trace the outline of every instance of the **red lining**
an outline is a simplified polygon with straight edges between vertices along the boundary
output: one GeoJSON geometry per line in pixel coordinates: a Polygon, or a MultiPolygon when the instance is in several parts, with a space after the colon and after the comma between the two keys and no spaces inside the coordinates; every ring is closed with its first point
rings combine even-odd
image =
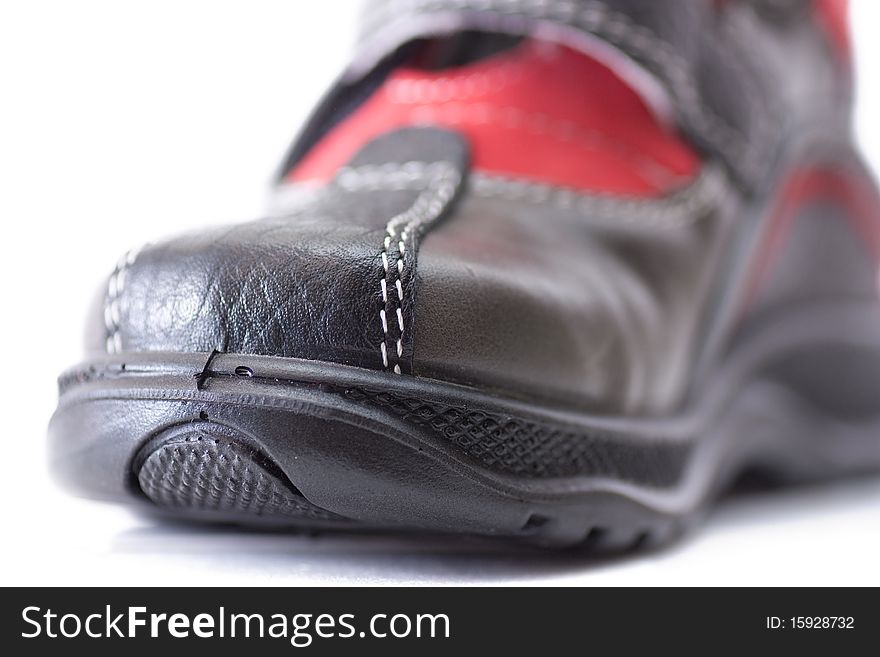
{"type": "Polygon", "coordinates": [[[825,30],[830,40],[837,51],[845,60],[849,61],[852,53],[852,46],[849,27],[849,0],[814,0],[814,8],[816,19],[825,30]]]}
{"type": "Polygon", "coordinates": [[[670,129],[660,123],[637,93],[606,67],[583,54],[561,46],[529,40],[515,50],[463,67],[436,72],[406,68],[395,71],[377,92],[351,116],[326,136],[288,176],[293,180],[328,180],[353,157],[359,148],[376,135],[404,126],[426,124],[452,128],[464,134],[471,144],[474,168],[481,171],[603,193],[645,197],[663,196],[691,182],[700,166],[698,155],[670,129]]]}
{"type": "Polygon", "coordinates": [[[770,215],[769,224],[763,241],[759,248],[746,290],[743,306],[744,310],[752,305],[763,287],[799,212],[806,204],[821,199],[832,200],[843,207],[854,231],[858,233],[874,262],[880,264],[880,199],[873,184],[858,173],[823,167],[810,167],[795,171],[788,179],[770,215]]]}

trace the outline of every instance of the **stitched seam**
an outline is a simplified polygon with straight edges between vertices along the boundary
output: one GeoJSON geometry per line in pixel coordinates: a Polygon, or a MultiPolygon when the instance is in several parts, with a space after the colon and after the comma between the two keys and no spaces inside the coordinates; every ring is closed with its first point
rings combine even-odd
{"type": "Polygon", "coordinates": [[[106,351],[111,354],[122,352],[121,329],[121,298],[125,288],[126,277],[129,270],[134,264],[144,247],[142,246],[135,249],[130,250],[124,254],[115,267],[113,274],[109,277],[104,309],[104,319],[107,335],[105,343],[106,351]]]}
{"type": "Polygon", "coordinates": [[[655,158],[635,150],[606,131],[583,127],[572,121],[557,118],[542,112],[530,112],[515,106],[501,106],[483,102],[469,105],[449,102],[438,108],[425,107],[415,110],[414,117],[417,122],[436,122],[435,117],[442,114],[445,121],[458,125],[465,123],[499,125],[503,128],[532,134],[556,140],[580,148],[605,152],[634,166],[639,176],[649,183],[660,187],[681,182],[686,178],[655,158]]]}
{"type": "MultiPolygon", "coordinates": [[[[692,184],[680,192],[661,200],[647,200],[586,195],[578,190],[519,179],[473,172],[470,177],[472,193],[481,197],[550,205],[559,210],[576,213],[591,221],[601,219],[635,228],[649,228],[659,230],[679,230],[700,221],[712,209],[717,208],[724,196],[730,193],[731,186],[720,169],[707,167],[692,184]]],[[[340,176],[340,183],[347,191],[395,191],[424,189],[428,175],[426,171],[430,164],[414,161],[403,164],[368,165],[344,169],[340,176]]]]}
{"type": "Polygon", "coordinates": [[[604,222],[614,226],[671,231],[680,230],[701,221],[710,209],[716,208],[724,194],[723,178],[715,171],[708,171],[684,192],[663,200],[647,202],[627,201],[613,198],[585,197],[574,190],[550,187],[541,184],[505,178],[475,177],[474,191],[479,196],[487,198],[501,198],[506,200],[552,206],[563,211],[573,211],[595,222],[604,222]]]}
{"type": "Polygon", "coordinates": [[[467,10],[497,13],[503,15],[525,14],[537,19],[559,22],[591,32],[632,53],[647,63],[658,65],[664,72],[673,93],[681,104],[681,109],[704,139],[712,143],[719,143],[743,169],[750,170],[756,165],[757,155],[754,150],[762,144],[750,143],[744,134],[703,102],[688,63],[671,45],[646,26],[637,24],[628,17],[599,2],[577,3],[567,0],[462,0],[395,0],[378,8],[366,22],[365,34],[371,34],[389,19],[399,18],[402,11],[417,11],[467,10]]]}
{"type": "Polygon", "coordinates": [[[461,181],[461,175],[456,167],[448,162],[434,162],[430,163],[411,162],[402,164],[397,163],[344,169],[339,173],[338,184],[348,191],[375,191],[379,189],[406,190],[416,184],[421,191],[411,206],[388,221],[380,255],[382,266],[379,285],[383,306],[379,313],[383,334],[380,351],[384,368],[396,374],[402,374],[400,364],[403,353],[406,328],[403,312],[403,274],[407,259],[413,258],[415,237],[427,224],[438,219],[457,191],[461,181]],[[394,340],[389,324],[396,322],[399,337],[394,340]]]}

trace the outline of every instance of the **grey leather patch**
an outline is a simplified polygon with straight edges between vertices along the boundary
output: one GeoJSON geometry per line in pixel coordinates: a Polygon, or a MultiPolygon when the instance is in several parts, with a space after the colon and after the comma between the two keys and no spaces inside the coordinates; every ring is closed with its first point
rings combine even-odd
{"type": "Polygon", "coordinates": [[[390,168],[410,162],[443,162],[447,163],[463,174],[468,164],[469,156],[469,148],[464,138],[458,133],[451,130],[429,127],[414,127],[395,130],[384,134],[368,142],[354,157],[347,168],[355,168],[367,165],[390,165],[390,168]]]}

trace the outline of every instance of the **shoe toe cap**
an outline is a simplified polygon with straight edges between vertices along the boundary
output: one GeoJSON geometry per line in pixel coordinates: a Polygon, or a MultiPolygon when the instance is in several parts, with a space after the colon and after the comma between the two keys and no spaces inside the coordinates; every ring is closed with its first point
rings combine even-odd
{"type": "Polygon", "coordinates": [[[230,352],[327,360],[365,367],[381,366],[375,342],[363,327],[375,319],[373,309],[379,289],[373,284],[377,262],[373,243],[358,238],[357,228],[321,226],[318,222],[274,218],[176,238],[126,253],[118,262],[102,294],[89,337],[89,349],[113,353],[147,351],[201,352],[215,350],[230,352]]]}

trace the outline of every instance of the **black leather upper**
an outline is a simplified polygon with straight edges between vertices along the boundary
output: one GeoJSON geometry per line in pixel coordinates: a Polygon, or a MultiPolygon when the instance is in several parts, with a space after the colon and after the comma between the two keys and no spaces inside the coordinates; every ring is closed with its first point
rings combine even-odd
{"type": "MultiPolygon", "coordinates": [[[[686,109],[678,116],[694,137],[709,149],[701,176],[674,198],[641,200],[597,198],[517,182],[494,181],[469,171],[467,143],[457,134],[430,128],[407,129],[376,138],[327,186],[280,214],[257,221],[199,232],[153,244],[122,260],[114,273],[88,341],[94,351],[217,351],[316,359],[481,387],[506,395],[607,412],[665,412],[682,398],[718,302],[738,247],[770,200],[757,183],[745,191],[730,180],[754,177],[759,170],[714,139],[686,109]]],[[[838,112],[846,114],[846,102],[823,87],[837,84],[834,63],[814,31],[799,24],[769,49],[809,49],[828,71],[812,71],[815,88],[808,87],[809,72],[793,71],[794,82],[781,80],[774,101],[757,99],[747,91],[772,73],[772,61],[757,82],[722,48],[730,28],[719,26],[708,2],[575,2],[580,11],[597,10],[605,18],[588,31],[602,36],[668,83],[680,108],[696,100],[722,119],[775,172],[759,181],[769,186],[785,171],[786,152],[801,152],[797,139],[809,124],[822,140],[840,142],[838,112]],[[770,104],[792,103],[813,93],[824,99],[789,116],[788,127],[769,136],[755,132],[770,104]],[[675,50],[644,62],[636,50],[654,42],[645,29],[675,50]],[[682,61],[696,85],[675,78],[682,61]],[[608,20],[609,5],[627,21],[608,20]]],[[[513,14],[516,7],[549,7],[558,13],[537,22],[560,19],[558,3],[480,2],[480,11],[513,14]]],[[[783,29],[750,12],[759,39],[783,29]]],[[[451,3],[413,3],[417,15],[451,3]]]]}
{"type": "MultiPolygon", "coordinates": [[[[401,307],[406,326],[413,312],[412,289],[417,241],[427,225],[418,226],[409,234],[411,254],[402,273],[392,270],[384,302],[381,283],[386,278],[382,257],[389,222],[400,216],[408,223],[410,210],[423,211],[424,201],[436,201],[427,180],[402,166],[425,154],[434,154],[436,161],[423,163],[427,174],[435,171],[432,165],[445,166],[458,176],[455,194],[466,171],[467,146],[454,134],[432,129],[410,129],[372,141],[322,194],[293,214],[193,233],[143,248],[132,263],[123,263],[123,292],[118,294],[119,351],[219,351],[328,360],[361,367],[384,368],[381,347],[386,338],[380,313],[386,311],[390,357],[397,364],[396,343],[401,336],[397,321],[397,275],[401,277],[405,303],[401,307]],[[374,170],[376,183],[353,187],[351,178],[366,167],[374,170]]],[[[399,238],[389,243],[385,260],[397,263],[399,238]]],[[[103,346],[107,327],[102,323],[92,335],[93,344],[103,346]]],[[[405,349],[400,361],[407,364],[411,359],[410,335],[405,335],[405,349]]],[[[432,220],[440,221],[455,197],[444,201],[432,220]]]]}

